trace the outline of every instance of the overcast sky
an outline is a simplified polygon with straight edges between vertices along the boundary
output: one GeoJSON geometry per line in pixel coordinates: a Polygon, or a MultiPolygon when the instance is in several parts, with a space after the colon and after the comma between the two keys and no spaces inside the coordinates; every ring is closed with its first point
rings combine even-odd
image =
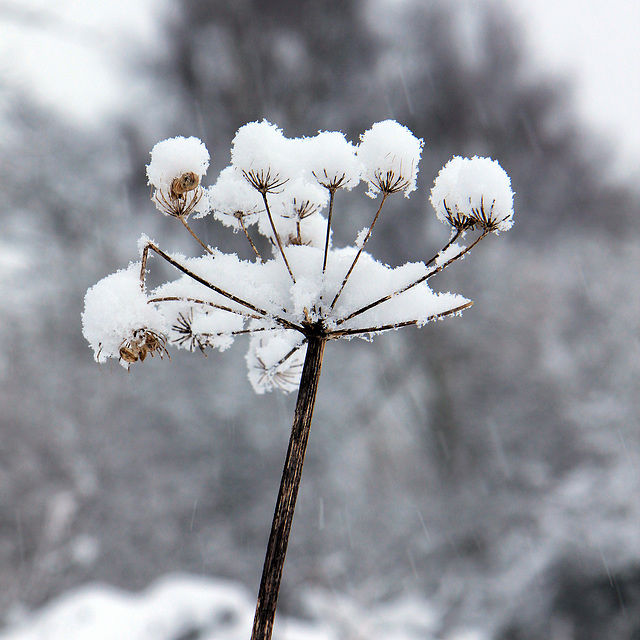
{"type": "MultiPolygon", "coordinates": [[[[150,14],[171,5],[169,0],[57,0],[55,4],[49,0],[0,0],[0,75],[14,84],[18,84],[44,102],[63,109],[77,121],[90,126],[100,122],[104,115],[125,106],[121,102],[123,77],[117,73],[117,52],[130,49],[119,44],[135,42],[143,50],[157,42],[157,34],[150,14]]],[[[621,160],[618,168],[621,173],[640,175],[640,0],[502,0],[526,24],[529,52],[539,66],[563,74],[574,74],[579,112],[616,146],[621,160]]],[[[465,0],[473,4],[481,0],[465,0]]]]}

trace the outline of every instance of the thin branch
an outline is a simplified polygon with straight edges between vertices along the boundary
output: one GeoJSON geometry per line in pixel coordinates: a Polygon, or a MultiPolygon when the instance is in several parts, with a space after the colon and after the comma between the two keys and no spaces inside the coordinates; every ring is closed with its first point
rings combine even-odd
{"type": "Polygon", "coordinates": [[[196,274],[172,258],[158,247],[152,243],[148,243],[143,252],[142,262],[143,266],[141,271],[142,285],[144,288],[144,269],[147,259],[148,251],[153,250],[166,261],[180,271],[197,282],[226,298],[257,313],[259,315],[271,319],[285,327],[305,334],[303,327],[299,326],[292,322],[274,314],[266,311],[249,302],[234,295],[209,282],[196,274]]]}
{"type": "Polygon", "coordinates": [[[264,263],[264,260],[258,250],[249,234],[248,229],[247,229],[242,216],[236,216],[243,231],[253,250],[260,261],[260,262],[264,263]]]}
{"type": "Polygon", "coordinates": [[[148,259],[149,249],[151,243],[148,243],[145,247],[142,253],[141,259],[140,282],[141,291],[145,292],[146,282],[146,267],[148,259]]]}
{"type": "Polygon", "coordinates": [[[306,338],[295,346],[282,358],[271,368],[276,368],[283,364],[287,360],[291,357],[303,346],[307,343],[308,339],[306,338]]]}
{"type": "MultiPolygon", "coordinates": [[[[490,231],[484,231],[474,242],[446,262],[433,269],[415,281],[392,293],[382,297],[355,311],[347,316],[336,321],[336,325],[340,325],[349,320],[397,296],[402,294],[416,286],[426,281],[434,275],[443,270],[453,262],[465,255],[487,235],[490,231]]],[[[453,244],[453,239],[448,242],[443,251],[453,244]]],[[[434,261],[438,254],[429,263],[434,261]]]]}
{"type": "Polygon", "coordinates": [[[330,197],[329,208],[327,223],[327,227],[324,251],[323,264],[322,272],[325,273],[327,264],[329,244],[333,210],[334,200],[336,189],[337,188],[329,186],[330,197]]]}
{"type": "Polygon", "coordinates": [[[365,246],[368,241],[383,206],[390,192],[384,192],[381,202],[377,210],[372,222],[364,239],[347,273],[344,278],[340,288],[336,294],[330,306],[331,309],[333,309],[345,286],[365,246]]]}
{"type": "Polygon", "coordinates": [[[464,234],[464,230],[460,228],[456,228],[454,233],[452,233],[451,237],[441,250],[436,253],[430,260],[425,263],[426,266],[428,266],[435,262],[439,255],[440,255],[448,249],[457,241],[460,236],[464,234]]]}
{"type": "Polygon", "coordinates": [[[464,247],[462,251],[451,258],[446,262],[440,265],[435,269],[430,272],[426,275],[425,280],[430,278],[447,268],[448,266],[468,253],[481,241],[492,231],[489,229],[485,229],[481,235],[468,246],[464,247]]]}
{"type": "Polygon", "coordinates": [[[418,319],[396,323],[362,328],[347,329],[331,331],[327,333],[327,339],[335,339],[347,336],[353,336],[365,334],[375,334],[408,326],[421,324],[420,325],[439,319],[460,313],[473,305],[472,300],[467,303],[441,313],[435,314],[424,319],[418,319]]]}
{"type": "MultiPolygon", "coordinates": [[[[205,337],[217,337],[229,335],[230,336],[244,335],[251,334],[268,331],[282,331],[281,327],[256,327],[254,328],[232,331],[209,333],[208,332],[197,334],[205,337]]],[[[279,361],[278,365],[281,363],[279,361]]]]}
{"type": "Polygon", "coordinates": [[[195,233],[188,224],[184,216],[182,216],[179,218],[187,230],[206,252],[213,255],[213,252],[195,233]]]}
{"type": "Polygon", "coordinates": [[[254,314],[250,314],[222,305],[208,301],[193,298],[177,296],[166,296],[164,297],[159,297],[147,300],[148,303],[174,302],[187,302],[193,304],[203,305],[242,316],[244,318],[257,319],[261,319],[264,317],[262,316],[254,314]]]}
{"type": "Polygon", "coordinates": [[[277,231],[270,209],[267,198],[267,194],[266,190],[261,190],[261,192],[270,224],[274,234],[277,245],[281,254],[286,267],[291,278],[295,285],[296,281],[289,264],[284,251],[280,237],[279,233],[277,231]]]}

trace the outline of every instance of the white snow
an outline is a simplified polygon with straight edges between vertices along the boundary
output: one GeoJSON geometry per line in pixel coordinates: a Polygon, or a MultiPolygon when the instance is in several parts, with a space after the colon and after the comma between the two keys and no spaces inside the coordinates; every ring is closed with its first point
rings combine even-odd
{"type": "Polygon", "coordinates": [[[451,260],[456,256],[464,251],[466,247],[464,245],[460,245],[456,243],[452,243],[449,247],[437,254],[435,261],[436,266],[439,267],[446,264],[450,260],[451,260]]]}
{"type": "Polygon", "coordinates": [[[125,341],[132,339],[135,333],[141,329],[147,329],[163,335],[165,329],[164,315],[156,306],[148,304],[148,299],[140,286],[140,263],[131,263],[127,269],[121,270],[104,278],[88,290],[85,296],[85,307],[82,315],[83,325],[83,334],[94,351],[96,362],[103,363],[109,358],[120,359],[120,348],[125,341]]]}
{"type": "Polygon", "coordinates": [[[275,190],[279,188],[280,184],[289,180],[296,171],[293,160],[292,147],[291,143],[277,126],[264,120],[246,124],[239,129],[232,143],[231,156],[233,166],[245,174],[255,176],[266,180],[268,176],[278,185],[275,190]]]}
{"type": "MultiPolygon", "coordinates": [[[[174,640],[181,637],[196,637],[202,640],[246,640],[250,635],[256,601],[245,588],[235,583],[211,578],[180,574],[166,576],[141,593],[130,593],[106,585],[92,584],[70,592],[7,628],[0,635],[0,640],[174,640]]],[[[370,640],[430,640],[436,637],[441,621],[429,602],[408,594],[384,604],[370,606],[357,603],[345,596],[340,597],[320,591],[309,591],[306,598],[310,616],[305,621],[280,616],[275,619],[273,640],[339,640],[343,638],[366,638],[370,640]]]]}
{"type": "Polygon", "coordinates": [[[362,167],[357,155],[357,148],[347,140],[342,132],[334,132],[324,131],[318,133],[315,137],[302,139],[298,144],[301,161],[318,181],[321,184],[327,187],[339,185],[339,188],[353,189],[361,179],[362,167]]]}
{"type": "Polygon", "coordinates": [[[236,230],[240,228],[239,217],[243,219],[244,224],[248,226],[257,222],[258,218],[255,214],[264,210],[263,202],[259,193],[253,188],[248,183],[237,168],[230,165],[221,172],[215,184],[208,189],[209,209],[194,216],[196,218],[205,216],[209,211],[213,213],[214,217],[226,226],[232,227],[236,230]]]}
{"type": "Polygon", "coordinates": [[[306,349],[303,345],[302,337],[292,333],[278,332],[267,338],[259,333],[252,337],[246,357],[249,380],[255,392],[261,394],[276,388],[286,393],[296,390],[300,380],[306,349]]]}

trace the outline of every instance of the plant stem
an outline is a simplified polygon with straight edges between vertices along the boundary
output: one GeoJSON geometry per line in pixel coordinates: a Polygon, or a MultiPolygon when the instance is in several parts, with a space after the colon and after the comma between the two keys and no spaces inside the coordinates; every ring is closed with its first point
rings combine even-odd
{"type": "Polygon", "coordinates": [[[296,283],[296,281],[288,261],[278,232],[275,225],[268,202],[266,190],[261,190],[262,197],[271,227],[274,234],[275,240],[287,270],[294,284],[296,283]]]}
{"type": "MultiPolygon", "coordinates": [[[[426,281],[446,268],[455,261],[459,259],[468,253],[483,239],[488,235],[489,231],[485,230],[473,243],[463,249],[445,263],[440,265],[436,268],[429,271],[423,276],[411,283],[392,293],[382,297],[342,318],[336,321],[336,325],[340,325],[345,322],[397,296],[426,281]]],[[[442,250],[443,251],[453,244],[455,238],[452,238],[442,250]]],[[[434,262],[439,253],[426,264],[434,262]]]]}
{"type": "Polygon", "coordinates": [[[321,370],[324,349],[326,341],[324,337],[313,336],[308,338],[308,345],[298,394],[293,423],[269,540],[266,553],[261,582],[258,595],[251,640],[271,640],[280,584],[302,471],[321,370]]]}
{"type": "Polygon", "coordinates": [[[191,228],[186,221],[185,217],[179,217],[180,220],[187,230],[192,236],[208,254],[213,254],[212,250],[200,239],[191,228]]]}
{"type": "Polygon", "coordinates": [[[154,244],[149,242],[145,246],[142,254],[140,275],[141,285],[141,289],[145,291],[145,279],[146,267],[149,251],[153,251],[171,265],[192,279],[213,291],[226,298],[255,312],[259,315],[263,317],[272,319],[279,324],[287,328],[296,330],[305,333],[302,328],[294,323],[274,314],[268,312],[239,297],[232,294],[224,290],[193,272],[166,253],[154,244]]]}
{"type": "Polygon", "coordinates": [[[326,235],[324,251],[323,263],[323,267],[322,272],[325,273],[326,269],[330,237],[334,200],[336,188],[334,187],[329,187],[330,197],[329,210],[328,214],[326,235]]]}
{"type": "Polygon", "coordinates": [[[384,192],[382,199],[371,224],[363,241],[348,271],[343,280],[340,288],[336,294],[331,304],[330,309],[334,308],[352,273],[364,248],[370,237],[376,222],[387,198],[390,192],[384,192]]]}
{"type": "Polygon", "coordinates": [[[240,225],[253,250],[261,263],[265,263],[262,257],[250,236],[245,224],[242,216],[240,216],[236,219],[238,219],[240,225]]]}

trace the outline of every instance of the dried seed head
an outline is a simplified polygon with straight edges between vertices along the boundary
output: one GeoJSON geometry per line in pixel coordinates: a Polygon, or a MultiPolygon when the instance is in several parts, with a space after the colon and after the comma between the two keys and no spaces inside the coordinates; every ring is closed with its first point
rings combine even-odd
{"type": "Polygon", "coordinates": [[[174,180],[168,193],[161,190],[155,190],[151,198],[154,202],[157,208],[165,214],[174,217],[185,218],[195,211],[202,212],[203,208],[208,208],[208,202],[205,196],[205,192],[198,183],[191,186],[185,187],[184,183],[189,181],[184,179],[188,176],[193,176],[198,179],[195,174],[184,174],[181,177],[174,180]],[[178,190],[183,191],[178,194],[178,190]]]}
{"type": "Polygon", "coordinates": [[[131,364],[138,360],[138,349],[126,345],[129,343],[124,343],[119,350],[120,358],[127,363],[131,364]]]}
{"type": "Polygon", "coordinates": [[[199,186],[200,180],[199,176],[193,172],[186,172],[172,181],[171,186],[171,198],[180,199],[186,193],[195,189],[199,186]]]}
{"type": "Polygon", "coordinates": [[[508,230],[513,224],[513,193],[509,176],[496,160],[481,157],[465,158],[454,156],[440,171],[434,182],[430,199],[439,219],[459,229],[479,227],[487,231],[496,233],[508,230]]]}
{"type": "Polygon", "coordinates": [[[134,331],[131,338],[123,341],[119,349],[119,353],[121,360],[128,364],[132,364],[139,360],[143,363],[148,353],[153,357],[157,352],[161,358],[167,353],[165,337],[153,331],[145,329],[139,329],[134,331]]]}

